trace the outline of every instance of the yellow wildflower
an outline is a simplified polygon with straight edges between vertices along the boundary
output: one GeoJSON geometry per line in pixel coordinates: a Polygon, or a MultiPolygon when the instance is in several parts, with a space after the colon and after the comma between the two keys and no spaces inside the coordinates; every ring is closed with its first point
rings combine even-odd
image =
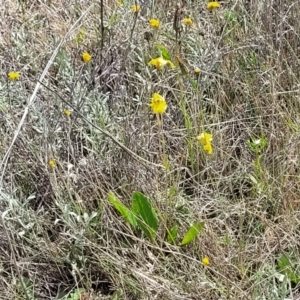
{"type": "Polygon", "coordinates": [[[131,11],[134,13],[138,13],[141,9],[140,5],[132,5],[131,7],[131,11]]]}
{"type": "Polygon", "coordinates": [[[65,116],[68,117],[71,115],[71,111],[67,109],[65,109],[64,112],[65,116]]]}
{"type": "Polygon", "coordinates": [[[156,19],[150,19],[149,23],[151,28],[159,28],[160,26],[160,21],[156,19]]]}
{"type": "Polygon", "coordinates": [[[211,134],[207,133],[201,133],[197,138],[202,145],[203,146],[203,150],[207,152],[207,153],[211,155],[213,152],[213,148],[211,144],[212,139],[213,141],[213,136],[211,134]]]}
{"type": "Polygon", "coordinates": [[[84,52],[82,55],[82,60],[85,62],[83,63],[87,63],[91,60],[91,56],[88,52],[84,52]]]}
{"type": "Polygon", "coordinates": [[[51,161],[50,159],[48,163],[51,168],[55,168],[56,167],[56,163],[54,159],[51,159],[51,161]]]}
{"type": "Polygon", "coordinates": [[[200,68],[195,68],[194,71],[195,74],[199,74],[201,72],[200,68]]]}
{"type": "Polygon", "coordinates": [[[211,143],[210,142],[204,145],[203,146],[203,150],[206,151],[210,156],[213,152],[213,149],[211,143]]]}
{"type": "Polygon", "coordinates": [[[168,64],[171,68],[175,68],[175,65],[169,60],[165,60],[161,55],[160,57],[153,59],[148,63],[149,66],[153,65],[154,66],[159,70],[164,67],[164,66],[168,64]]]}
{"type": "Polygon", "coordinates": [[[13,81],[18,79],[20,77],[20,73],[12,71],[8,73],[8,75],[9,79],[13,81]]]}
{"type": "Polygon", "coordinates": [[[202,133],[196,138],[204,145],[211,142],[213,138],[213,136],[211,134],[207,133],[202,133]]]}
{"type": "Polygon", "coordinates": [[[193,24],[193,22],[191,18],[184,18],[182,21],[184,25],[188,26],[192,26],[193,24]]]}
{"type": "Polygon", "coordinates": [[[122,6],[123,5],[122,1],[117,1],[117,6],[122,6]]]}
{"type": "Polygon", "coordinates": [[[160,94],[156,93],[155,92],[151,100],[150,106],[153,112],[153,113],[157,114],[161,114],[165,112],[167,107],[167,104],[164,98],[160,94]]]}
{"type": "Polygon", "coordinates": [[[210,12],[211,11],[215,9],[220,7],[220,4],[216,1],[212,2],[210,2],[207,4],[207,8],[210,12]]]}
{"type": "Polygon", "coordinates": [[[202,258],[202,263],[204,266],[208,266],[210,264],[210,260],[209,257],[206,256],[202,258]]]}

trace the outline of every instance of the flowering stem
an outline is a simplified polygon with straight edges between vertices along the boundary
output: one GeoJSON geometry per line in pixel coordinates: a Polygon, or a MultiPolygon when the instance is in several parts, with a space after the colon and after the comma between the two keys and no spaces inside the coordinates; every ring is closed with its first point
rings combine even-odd
{"type": "Polygon", "coordinates": [[[156,114],[157,121],[159,130],[159,149],[160,155],[162,162],[163,166],[167,169],[168,167],[168,162],[167,157],[165,151],[165,140],[164,138],[162,128],[163,130],[163,115],[161,114],[156,114]]]}
{"type": "Polygon", "coordinates": [[[100,7],[101,5],[100,10],[101,26],[101,37],[100,54],[100,60],[102,63],[102,54],[104,46],[104,12],[103,14],[104,10],[104,7],[103,0],[101,0],[100,7]]]}

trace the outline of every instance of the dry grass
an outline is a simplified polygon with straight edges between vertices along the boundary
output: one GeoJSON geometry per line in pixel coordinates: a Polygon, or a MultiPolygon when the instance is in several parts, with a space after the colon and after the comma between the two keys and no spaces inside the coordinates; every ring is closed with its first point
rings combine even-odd
{"type": "MultiPolygon", "coordinates": [[[[300,279],[292,280],[291,275],[282,277],[277,263],[282,254],[287,255],[295,266],[300,265],[299,244],[300,203],[298,158],[300,149],[299,64],[300,48],[299,1],[228,1],[212,12],[206,11],[206,1],[183,1],[179,18],[192,17],[193,27],[180,26],[177,42],[173,24],[176,7],[168,1],[146,1],[138,15],[131,13],[132,2],[126,1],[119,8],[114,0],[106,2],[102,21],[100,1],[20,1],[5,1],[0,14],[0,59],[2,74],[0,81],[0,147],[1,173],[0,192],[2,219],[0,230],[0,299],[213,299],[300,299],[299,286],[300,279]],[[107,194],[113,192],[129,207],[132,193],[137,190],[148,196],[159,215],[160,225],[155,242],[151,242],[140,232],[132,229],[109,203],[107,194]],[[151,58],[158,57],[157,44],[167,49],[177,68],[158,71],[147,65],[151,58]],[[167,99],[168,107],[160,125],[148,106],[155,91],[167,99]],[[205,228],[192,243],[181,247],[180,242],[191,223],[205,221],[205,228]],[[213,134],[213,155],[205,153],[196,138],[203,130],[213,134]],[[177,246],[166,243],[166,228],[179,227],[177,246]],[[152,16],[162,21],[159,30],[149,29],[149,20],[152,16]],[[11,71],[21,72],[20,80],[10,81],[6,75],[11,71]],[[89,64],[81,62],[82,53],[88,51],[93,56],[89,64]],[[206,267],[200,262],[207,255],[212,263],[206,267]],[[53,158],[58,166],[52,169],[47,162],[53,158]],[[72,110],[69,118],[64,115],[65,108],[72,110]],[[181,56],[184,66],[177,62],[176,56],[181,56]],[[201,69],[200,75],[193,73],[196,66],[201,69]],[[52,62],[51,57],[57,48],[58,52],[52,62]],[[52,63],[49,69],[44,70],[48,62],[52,63]]],[[[300,277],[300,271],[296,269],[293,273],[300,277]]]]}

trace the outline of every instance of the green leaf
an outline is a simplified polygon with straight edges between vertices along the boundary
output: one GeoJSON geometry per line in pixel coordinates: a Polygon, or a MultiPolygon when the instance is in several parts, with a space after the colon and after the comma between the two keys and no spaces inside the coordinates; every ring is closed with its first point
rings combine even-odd
{"type": "Polygon", "coordinates": [[[108,195],[108,199],[111,204],[115,207],[115,209],[119,211],[119,212],[127,222],[131,224],[135,229],[137,225],[137,223],[136,219],[133,213],[125,206],[119,201],[114,193],[110,192],[108,195]]]}
{"type": "Polygon", "coordinates": [[[67,299],[68,300],[79,300],[81,299],[81,295],[86,291],[82,288],[78,289],[75,292],[71,293],[67,299]]]}
{"type": "Polygon", "coordinates": [[[198,87],[198,83],[196,81],[192,80],[190,81],[193,88],[196,89],[198,87]]]}
{"type": "Polygon", "coordinates": [[[185,245],[193,241],[197,236],[203,228],[204,226],[204,222],[197,222],[199,223],[195,223],[191,226],[186,234],[183,239],[181,243],[181,245],[185,245]]]}
{"type": "Polygon", "coordinates": [[[22,279],[17,279],[16,284],[16,286],[18,293],[22,294],[25,292],[24,289],[24,288],[26,289],[26,293],[29,299],[31,300],[35,300],[34,290],[34,286],[32,282],[29,278],[25,277],[22,276],[22,279]]]}
{"type": "Polygon", "coordinates": [[[278,261],[278,264],[279,272],[287,276],[292,283],[298,284],[300,281],[300,272],[299,268],[298,271],[295,266],[292,266],[297,264],[295,263],[294,265],[292,262],[294,259],[286,254],[283,253],[280,257],[278,261]]]}
{"type": "Polygon", "coordinates": [[[178,232],[178,226],[175,226],[171,228],[168,233],[167,240],[168,243],[173,244],[175,243],[175,240],[177,236],[178,232]]]}
{"type": "Polygon", "coordinates": [[[157,215],[148,198],[141,193],[137,192],[135,192],[132,196],[132,211],[135,215],[137,222],[138,225],[149,239],[152,241],[154,240],[158,227],[158,220],[157,215]]]}
{"type": "Polygon", "coordinates": [[[157,48],[159,52],[160,52],[164,59],[169,60],[171,59],[171,57],[167,49],[160,45],[157,45],[157,48]]]}
{"type": "Polygon", "coordinates": [[[237,20],[237,14],[235,12],[231,11],[225,11],[223,14],[224,19],[229,22],[235,23],[237,20]]]}
{"type": "Polygon", "coordinates": [[[118,290],[116,290],[113,294],[111,300],[120,300],[121,298],[121,292],[118,290]]]}

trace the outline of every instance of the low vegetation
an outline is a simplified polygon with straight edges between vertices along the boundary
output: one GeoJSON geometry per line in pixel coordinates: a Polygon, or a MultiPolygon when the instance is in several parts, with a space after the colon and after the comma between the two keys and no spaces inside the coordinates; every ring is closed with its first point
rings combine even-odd
{"type": "Polygon", "coordinates": [[[196,300],[245,299],[270,300],[299,299],[300,274],[299,235],[300,224],[299,155],[300,146],[299,67],[300,48],[299,27],[300,8],[297,1],[239,1],[211,2],[186,0],[176,4],[172,1],[109,1],[9,0],[2,4],[0,46],[1,75],[0,80],[0,190],[1,222],[0,281],[1,299],[53,299],[70,300],[105,299],[118,300],[133,299],[196,300]]]}

